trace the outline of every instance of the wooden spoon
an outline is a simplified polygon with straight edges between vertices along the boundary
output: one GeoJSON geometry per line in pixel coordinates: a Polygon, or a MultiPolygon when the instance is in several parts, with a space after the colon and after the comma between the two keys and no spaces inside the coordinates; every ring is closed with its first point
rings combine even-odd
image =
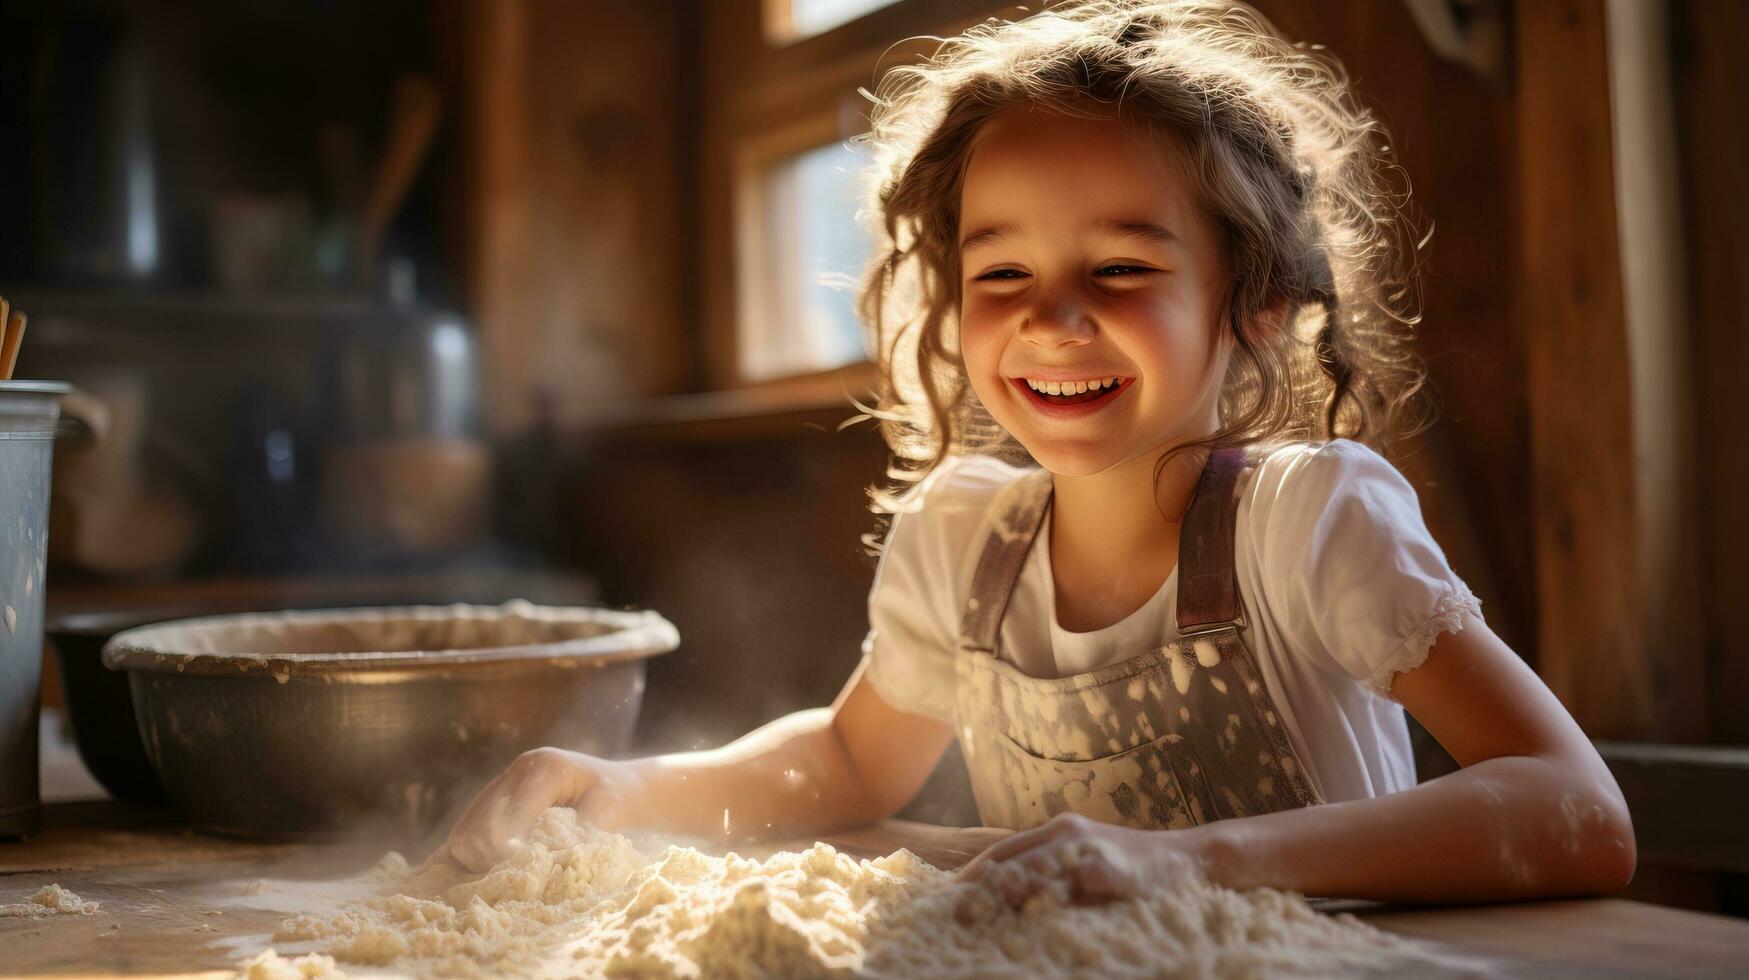
{"type": "Polygon", "coordinates": [[[12,313],[10,305],[4,298],[0,296],[0,381],[10,380],[14,369],[26,322],[24,313],[12,313]]]}
{"type": "Polygon", "coordinates": [[[0,380],[11,380],[13,375],[27,322],[27,316],[21,312],[11,312],[7,320],[3,344],[0,344],[0,380]]]}

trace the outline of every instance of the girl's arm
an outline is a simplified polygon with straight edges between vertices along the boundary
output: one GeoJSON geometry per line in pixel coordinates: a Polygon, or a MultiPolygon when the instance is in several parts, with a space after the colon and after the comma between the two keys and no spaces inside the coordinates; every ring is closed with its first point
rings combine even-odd
{"type": "Polygon", "coordinates": [[[719,749],[645,758],[627,764],[642,787],[637,802],[622,816],[624,825],[652,827],[701,836],[732,838],[777,838],[813,835],[863,825],[891,815],[911,799],[926,781],[954,734],[947,723],[897,710],[880,697],[859,667],[831,707],[808,710],[780,718],[719,749]]]}
{"type": "Polygon", "coordinates": [[[1636,858],[1630,817],[1618,787],[1590,742],[1542,681],[1477,617],[1467,614],[1462,632],[1441,634],[1423,665],[1395,677],[1392,692],[1464,768],[1460,771],[1387,796],[1222,821],[1183,831],[1142,832],[1064,817],[995,845],[974,866],[1011,861],[1032,873],[1015,897],[1067,875],[1074,890],[1105,896],[1137,890],[1192,863],[1213,881],[1237,888],[1271,886],[1319,896],[1436,903],[1510,900],[1614,892],[1633,876],[1636,858]],[[1065,853],[1092,854],[1089,866],[1077,867],[1058,856],[1065,853]],[[1081,842],[1096,846],[1071,852],[1061,846],[1081,842]]]}
{"type": "Polygon", "coordinates": [[[552,806],[576,806],[583,821],[609,829],[640,827],[715,838],[766,838],[810,835],[864,824],[891,814],[911,798],[927,779],[953,734],[949,724],[894,709],[876,692],[859,667],[832,707],[799,712],[776,720],[719,749],[617,762],[551,747],[526,752],[475,796],[439,853],[477,872],[491,867],[544,810],[552,806]]]}
{"type": "Polygon", "coordinates": [[[1396,676],[1391,691],[1464,769],[1397,794],[1210,825],[1210,876],[1237,886],[1272,885],[1323,896],[1433,902],[1487,901],[1614,892],[1626,886],[1634,874],[1636,855],[1631,819],[1618,785],[1587,737],[1537,675],[1476,616],[1467,615],[1461,632],[1441,634],[1422,666],[1396,676]]]}

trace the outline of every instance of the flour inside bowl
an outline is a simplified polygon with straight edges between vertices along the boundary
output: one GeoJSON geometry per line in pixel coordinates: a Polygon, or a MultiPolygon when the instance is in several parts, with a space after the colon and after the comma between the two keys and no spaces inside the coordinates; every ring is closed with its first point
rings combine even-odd
{"type": "Polygon", "coordinates": [[[1166,976],[1224,977],[1348,975],[1402,967],[1416,947],[1345,915],[1321,915],[1297,895],[1268,889],[1239,892],[1187,877],[1145,897],[1096,906],[1064,906],[1041,897],[1016,912],[981,882],[961,882],[903,850],[877,860],[857,860],[824,844],[759,860],[675,846],[649,856],[625,837],[578,825],[572,810],[551,809],[508,859],[479,877],[443,868],[413,870],[393,855],[379,867],[390,893],[349,903],[337,913],[290,918],[275,938],[281,942],[313,941],[318,950],[340,961],[422,975],[807,977],[1166,976]]]}

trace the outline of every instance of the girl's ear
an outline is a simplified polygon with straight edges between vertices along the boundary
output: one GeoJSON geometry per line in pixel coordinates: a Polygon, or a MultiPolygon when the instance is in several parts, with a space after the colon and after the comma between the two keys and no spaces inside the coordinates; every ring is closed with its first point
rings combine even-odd
{"type": "Polygon", "coordinates": [[[1294,304],[1284,297],[1278,297],[1259,315],[1260,325],[1267,333],[1279,333],[1289,329],[1294,304]]]}
{"type": "Polygon", "coordinates": [[[1288,338],[1295,328],[1296,319],[1304,304],[1295,302],[1285,297],[1280,297],[1272,301],[1261,316],[1262,321],[1259,325],[1262,329],[1262,336],[1273,339],[1288,338]]]}
{"type": "MultiPolygon", "coordinates": [[[[1257,340],[1277,335],[1289,328],[1293,304],[1285,298],[1278,297],[1251,318],[1244,326],[1252,339],[1257,340]]],[[[1235,339],[1229,336],[1228,340],[1229,344],[1235,339]]]]}

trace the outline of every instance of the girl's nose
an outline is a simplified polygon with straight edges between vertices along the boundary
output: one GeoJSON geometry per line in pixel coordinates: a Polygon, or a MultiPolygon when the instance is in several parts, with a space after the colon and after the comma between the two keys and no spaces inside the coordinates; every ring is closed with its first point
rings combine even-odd
{"type": "Polygon", "coordinates": [[[1026,343],[1045,348],[1066,348],[1086,345],[1092,341],[1096,328],[1084,309],[1071,301],[1040,302],[1027,313],[1018,332],[1019,338],[1026,343]]]}

